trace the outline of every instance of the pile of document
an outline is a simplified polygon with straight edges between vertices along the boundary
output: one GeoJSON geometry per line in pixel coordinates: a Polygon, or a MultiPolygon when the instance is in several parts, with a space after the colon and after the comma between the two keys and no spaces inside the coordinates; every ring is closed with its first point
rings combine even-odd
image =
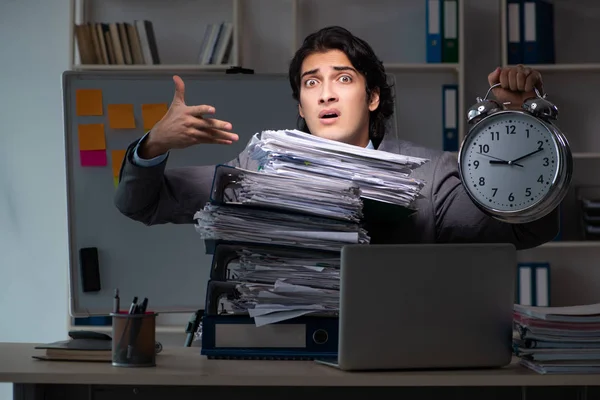
{"type": "Polygon", "coordinates": [[[359,147],[315,136],[296,130],[268,130],[254,136],[248,148],[251,157],[258,162],[263,171],[269,174],[291,176],[309,176],[313,179],[335,180],[340,179],[354,182],[360,187],[363,198],[395,204],[411,208],[425,182],[411,177],[412,171],[425,163],[427,159],[402,155],[359,147]]]}
{"type": "Polygon", "coordinates": [[[243,249],[239,253],[238,268],[231,271],[226,281],[235,283],[235,294],[229,296],[231,311],[237,314],[246,313],[259,325],[277,322],[310,313],[337,313],[339,301],[339,272],[341,247],[350,244],[369,244],[370,238],[362,223],[364,201],[381,202],[402,208],[411,208],[424,183],[411,177],[411,172],[428,160],[357,147],[309,135],[299,131],[264,131],[254,136],[247,149],[249,156],[260,164],[257,171],[221,165],[216,167],[210,201],[194,215],[195,227],[203,239],[232,244],[252,246],[252,251],[243,249]],[[274,250],[279,246],[290,250],[285,256],[274,250]],[[256,250],[256,245],[264,245],[263,251],[256,250]]]}
{"type": "Polygon", "coordinates": [[[519,357],[521,364],[539,373],[545,374],[560,373],[578,373],[583,374],[600,372],[600,304],[595,304],[564,307],[543,307],[514,305],[514,329],[513,346],[515,354],[519,357]]]}

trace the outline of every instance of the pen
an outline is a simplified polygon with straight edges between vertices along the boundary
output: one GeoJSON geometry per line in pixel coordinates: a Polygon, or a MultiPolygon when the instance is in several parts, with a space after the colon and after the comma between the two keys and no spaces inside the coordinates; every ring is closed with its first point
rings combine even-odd
{"type": "Polygon", "coordinates": [[[137,305],[138,297],[136,296],[134,297],[129,310],[129,314],[134,314],[137,308],[137,305]]]}
{"type": "Polygon", "coordinates": [[[146,298],[144,298],[142,302],[137,311],[137,313],[142,314],[144,314],[146,311],[148,303],[148,299],[146,298]]]}
{"type": "Polygon", "coordinates": [[[120,303],[119,292],[119,288],[115,289],[115,293],[113,301],[113,313],[119,313],[120,309],[120,303]]]}

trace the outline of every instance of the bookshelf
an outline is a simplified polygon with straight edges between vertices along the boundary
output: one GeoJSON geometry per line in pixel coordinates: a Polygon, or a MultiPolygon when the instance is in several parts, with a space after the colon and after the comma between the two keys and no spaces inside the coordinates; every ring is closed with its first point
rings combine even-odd
{"type": "MultiPolygon", "coordinates": [[[[231,0],[218,2],[174,0],[168,3],[156,0],[147,1],[135,0],[130,1],[114,0],[71,0],[70,64],[72,70],[157,70],[190,71],[222,71],[241,64],[240,44],[241,26],[241,0],[231,0]],[[223,54],[223,62],[212,60],[200,63],[202,46],[209,35],[206,31],[209,24],[216,24],[215,35],[219,32],[219,26],[225,23],[230,24],[231,30],[230,49],[223,54]],[[129,30],[126,34],[109,31],[103,39],[101,33],[96,33],[95,39],[89,39],[91,51],[100,51],[93,62],[87,62],[91,56],[82,57],[77,29],[77,24],[93,23],[90,35],[94,35],[95,24],[103,24],[105,29],[112,29],[111,23],[127,23],[132,25],[138,37],[133,36],[129,30]],[[134,21],[148,21],[152,27],[145,26],[152,32],[156,52],[160,61],[150,59],[149,53],[143,54],[144,40],[148,40],[149,52],[153,44],[151,34],[145,35],[134,21]],[[127,61],[126,48],[133,56],[134,50],[134,42],[140,44],[142,54],[136,59],[127,61]],[[114,41],[121,43],[122,59],[121,63],[115,54],[118,50],[114,41]],[[104,60],[101,50],[97,50],[95,40],[100,48],[104,47],[104,60]]],[[[217,55],[218,39],[212,57],[217,55]]],[[[223,43],[224,52],[228,43],[223,43]]]]}
{"type": "MultiPolygon", "coordinates": [[[[599,301],[597,282],[595,270],[600,259],[600,241],[585,238],[581,222],[582,214],[577,194],[578,188],[585,186],[600,186],[597,172],[600,168],[600,141],[597,134],[597,127],[600,121],[593,97],[595,90],[600,87],[600,53],[595,50],[594,39],[597,35],[600,24],[600,3],[587,0],[576,1],[553,0],[554,22],[552,26],[554,39],[554,61],[543,63],[526,63],[526,65],[541,72],[548,97],[559,109],[559,117],[556,123],[566,135],[572,148],[574,161],[574,174],[571,188],[562,205],[562,238],[520,253],[519,260],[525,262],[549,262],[551,270],[551,292],[554,305],[572,305],[599,301]]],[[[509,19],[508,0],[500,0],[500,58],[503,66],[514,65],[509,63],[509,19]]],[[[531,28],[522,25],[523,36],[532,34],[531,28]]],[[[536,34],[538,39],[542,36],[538,30],[536,34]]],[[[523,14],[524,22],[529,18],[523,14]]]]}

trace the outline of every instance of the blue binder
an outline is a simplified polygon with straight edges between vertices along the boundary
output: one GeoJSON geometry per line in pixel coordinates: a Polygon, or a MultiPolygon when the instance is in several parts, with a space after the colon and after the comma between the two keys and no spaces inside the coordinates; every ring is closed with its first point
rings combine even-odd
{"type": "Polygon", "coordinates": [[[426,57],[427,63],[442,63],[442,54],[443,44],[442,40],[443,18],[443,0],[426,0],[426,57]]]}
{"type": "Polygon", "coordinates": [[[443,129],[443,150],[455,152],[458,151],[459,146],[458,129],[458,125],[459,121],[458,116],[458,85],[454,84],[446,84],[442,86],[442,99],[443,111],[442,115],[443,129]]]}
{"type": "Polygon", "coordinates": [[[259,359],[282,360],[312,360],[318,358],[336,358],[338,350],[338,318],[334,316],[305,316],[279,322],[260,327],[256,327],[252,319],[242,315],[204,315],[202,322],[202,345],[200,353],[211,359],[259,359]]]}
{"type": "Polygon", "coordinates": [[[555,62],[554,25],[554,7],[551,0],[524,0],[523,7],[523,41],[523,63],[528,64],[546,64],[555,62]]]}
{"type": "Polygon", "coordinates": [[[545,307],[550,306],[550,264],[546,262],[523,262],[518,264],[517,285],[517,295],[516,304],[535,306],[541,306],[545,307]]]}
{"type": "Polygon", "coordinates": [[[514,65],[523,63],[523,42],[524,38],[523,5],[523,0],[507,0],[506,5],[506,22],[507,60],[508,64],[514,65]]]}

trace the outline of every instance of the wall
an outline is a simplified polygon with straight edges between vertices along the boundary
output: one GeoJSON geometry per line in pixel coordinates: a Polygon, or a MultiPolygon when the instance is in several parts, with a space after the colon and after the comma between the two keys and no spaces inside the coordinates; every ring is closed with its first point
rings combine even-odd
{"type": "MultiPolygon", "coordinates": [[[[66,333],[67,293],[67,248],[62,107],[60,75],[68,66],[68,41],[69,1],[0,0],[0,44],[2,84],[0,94],[0,120],[3,124],[0,139],[0,302],[0,341],[25,341],[42,342],[62,339],[66,333]]],[[[286,29],[290,20],[289,1],[269,0],[252,0],[253,6],[243,11],[249,18],[242,55],[259,72],[284,72],[290,55],[291,34],[286,29]],[[257,49],[266,49],[267,54],[258,55],[257,49]],[[281,28],[274,28],[271,21],[277,21],[281,28]],[[284,30],[283,34],[272,34],[276,29],[284,30]]],[[[487,74],[500,63],[499,44],[499,1],[465,0],[466,55],[466,102],[467,108],[478,95],[484,95],[487,88],[487,74]]],[[[0,399],[10,399],[10,385],[3,385],[0,399]]],[[[335,6],[328,6],[329,12],[335,12],[335,6]]],[[[182,316],[182,324],[189,317],[182,316]]]]}
{"type": "MultiPolygon", "coordinates": [[[[34,0],[0,0],[0,52],[2,59],[0,66],[0,119],[2,126],[0,139],[0,341],[41,342],[63,339],[66,333],[67,287],[67,254],[63,127],[61,99],[61,74],[68,65],[68,34],[69,0],[42,1],[34,0]]],[[[0,386],[0,399],[12,399],[12,390],[8,383],[0,386]]]]}

